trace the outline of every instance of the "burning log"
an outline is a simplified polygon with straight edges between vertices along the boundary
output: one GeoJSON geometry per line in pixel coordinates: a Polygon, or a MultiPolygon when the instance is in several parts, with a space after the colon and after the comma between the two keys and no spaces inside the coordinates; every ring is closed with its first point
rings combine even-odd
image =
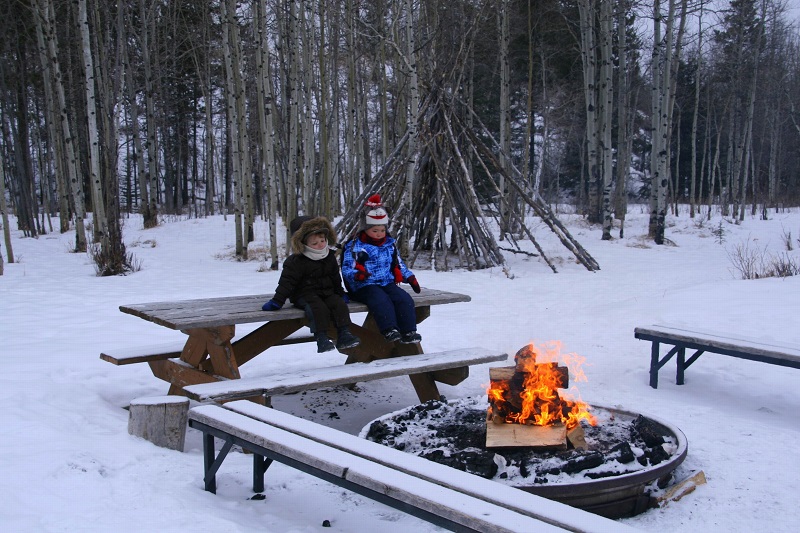
{"type": "MultiPolygon", "coordinates": [[[[561,399],[557,389],[569,388],[569,368],[554,362],[536,363],[536,348],[532,344],[524,347],[515,354],[515,366],[490,368],[489,409],[487,416],[487,447],[522,446],[544,449],[567,449],[567,432],[579,427],[580,418],[590,418],[584,403],[561,399]]],[[[587,448],[580,431],[573,431],[570,441],[575,448],[587,448]]]]}

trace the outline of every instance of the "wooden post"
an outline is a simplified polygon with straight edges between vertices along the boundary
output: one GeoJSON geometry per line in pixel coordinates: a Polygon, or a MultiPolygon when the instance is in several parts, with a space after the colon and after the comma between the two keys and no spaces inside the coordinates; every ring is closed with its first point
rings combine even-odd
{"type": "Polygon", "coordinates": [[[188,398],[177,396],[159,396],[157,397],[146,397],[133,400],[130,405],[128,430],[129,434],[143,438],[159,446],[179,451],[183,451],[190,402],[188,398]]]}

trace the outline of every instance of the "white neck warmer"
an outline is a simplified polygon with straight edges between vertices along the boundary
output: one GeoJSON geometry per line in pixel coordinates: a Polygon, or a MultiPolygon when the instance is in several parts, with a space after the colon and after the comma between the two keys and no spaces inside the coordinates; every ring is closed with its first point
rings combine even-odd
{"type": "Polygon", "coordinates": [[[304,244],[304,249],[303,254],[310,259],[316,261],[324,259],[328,254],[330,250],[328,246],[325,246],[323,249],[319,250],[314,249],[304,244]]]}

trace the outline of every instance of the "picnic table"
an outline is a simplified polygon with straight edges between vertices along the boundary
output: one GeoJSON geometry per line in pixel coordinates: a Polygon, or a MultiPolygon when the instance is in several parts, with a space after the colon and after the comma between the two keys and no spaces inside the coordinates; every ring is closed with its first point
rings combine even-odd
{"type": "MultiPolygon", "coordinates": [[[[241,378],[240,367],[273,347],[315,341],[311,335],[295,335],[309,324],[302,309],[287,307],[277,311],[263,311],[260,306],[274,295],[270,294],[251,295],[122,305],[120,311],[164,327],[183,332],[188,337],[182,345],[163,345],[155,347],[125,347],[117,351],[103,351],[100,358],[117,365],[147,362],[155,376],[170,383],[168,394],[190,396],[184,389],[188,387],[241,378]],[[237,324],[262,323],[258,328],[235,340],[237,324]]],[[[381,335],[373,318],[364,304],[351,301],[348,305],[351,313],[368,313],[362,324],[353,324],[351,331],[362,340],[358,347],[343,351],[348,355],[346,363],[367,363],[375,360],[423,354],[421,344],[388,343],[381,335]]],[[[470,367],[461,365],[420,373],[407,372],[421,402],[440,398],[436,381],[454,386],[467,378],[470,367]]],[[[415,303],[417,324],[430,317],[432,306],[471,301],[469,295],[424,288],[420,294],[409,292],[415,303]]],[[[261,404],[268,399],[260,398],[261,404]]]]}

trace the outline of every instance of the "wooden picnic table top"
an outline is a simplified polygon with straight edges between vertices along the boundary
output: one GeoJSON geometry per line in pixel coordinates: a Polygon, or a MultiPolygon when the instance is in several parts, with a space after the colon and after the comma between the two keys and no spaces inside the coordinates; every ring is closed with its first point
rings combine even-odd
{"type": "MultiPolygon", "coordinates": [[[[120,306],[120,311],[175,330],[185,330],[195,328],[209,328],[239,324],[293,319],[305,317],[303,310],[295,307],[288,301],[280,311],[263,311],[260,307],[274,295],[271,294],[248,295],[145,303],[120,306]]],[[[403,286],[412,297],[416,307],[427,307],[435,305],[472,301],[469,295],[425,288],[418,295],[403,286]]],[[[368,312],[366,305],[351,300],[348,305],[351,313],[368,312]]]]}

